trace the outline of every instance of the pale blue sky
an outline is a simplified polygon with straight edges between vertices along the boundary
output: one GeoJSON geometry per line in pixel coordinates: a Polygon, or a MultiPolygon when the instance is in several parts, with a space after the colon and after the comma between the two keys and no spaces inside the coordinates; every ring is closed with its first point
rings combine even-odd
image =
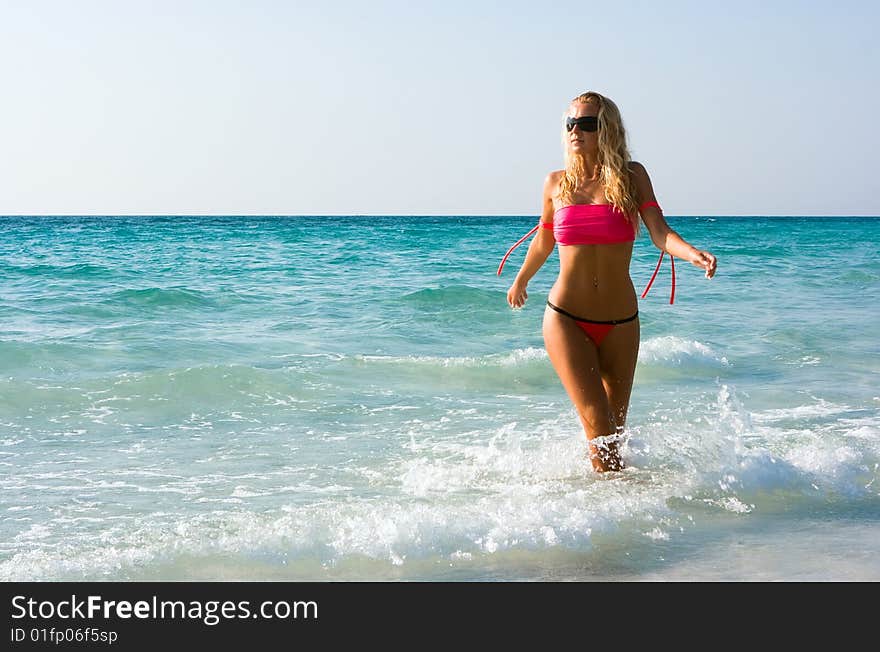
{"type": "Polygon", "coordinates": [[[876,34],[880,12],[878,2],[495,2],[446,0],[433,2],[105,1],[0,1],[0,78],[3,84],[0,214],[538,214],[543,176],[561,166],[560,117],[570,98],[586,90],[596,90],[617,101],[629,132],[632,155],[648,167],[660,202],[668,215],[880,215],[877,173],[880,50],[876,34]]]}

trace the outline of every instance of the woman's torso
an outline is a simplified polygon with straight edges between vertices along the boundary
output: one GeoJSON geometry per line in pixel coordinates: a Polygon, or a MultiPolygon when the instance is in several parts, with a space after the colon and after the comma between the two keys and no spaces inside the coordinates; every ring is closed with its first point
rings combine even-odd
{"type": "MultiPolygon", "coordinates": [[[[549,301],[573,313],[590,319],[605,320],[624,318],[637,312],[637,298],[629,273],[633,244],[632,239],[605,244],[565,244],[558,242],[560,265],[559,275],[549,294],[549,301]]],[[[590,209],[567,209],[568,217],[573,212],[602,215],[610,212],[602,187],[595,183],[579,190],[565,204],[557,198],[553,199],[554,219],[560,215],[559,210],[567,206],[590,205],[590,209]]]]}

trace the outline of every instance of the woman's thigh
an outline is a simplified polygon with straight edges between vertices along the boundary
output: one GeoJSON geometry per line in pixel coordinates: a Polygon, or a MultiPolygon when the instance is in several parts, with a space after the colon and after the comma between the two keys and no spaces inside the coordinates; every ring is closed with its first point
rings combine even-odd
{"type": "Polygon", "coordinates": [[[543,331],[545,346],[552,364],[569,397],[577,410],[589,437],[613,434],[616,430],[613,413],[606,394],[600,362],[599,352],[593,341],[586,336],[573,320],[552,310],[547,309],[544,316],[543,331]]]}
{"type": "Polygon", "coordinates": [[[598,352],[599,364],[606,393],[618,428],[623,428],[627,415],[638,357],[640,333],[639,319],[615,326],[602,342],[598,352]]]}

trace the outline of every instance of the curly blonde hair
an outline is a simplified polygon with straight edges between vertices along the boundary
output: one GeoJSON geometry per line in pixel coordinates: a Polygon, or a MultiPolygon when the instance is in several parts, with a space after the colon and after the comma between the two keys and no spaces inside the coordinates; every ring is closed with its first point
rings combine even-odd
{"type": "MultiPolygon", "coordinates": [[[[598,93],[590,91],[575,97],[570,104],[581,103],[595,103],[599,105],[598,120],[598,152],[599,180],[605,190],[606,200],[627,216],[634,226],[638,227],[638,208],[637,189],[628,168],[631,159],[626,142],[626,134],[619,109],[613,101],[598,93]]],[[[563,117],[562,137],[564,149],[565,167],[564,174],[559,184],[557,196],[563,203],[570,203],[580,184],[581,180],[587,177],[583,156],[573,154],[568,146],[568,134],[563,123],[568,115],[567,110],[563,117]]]]}

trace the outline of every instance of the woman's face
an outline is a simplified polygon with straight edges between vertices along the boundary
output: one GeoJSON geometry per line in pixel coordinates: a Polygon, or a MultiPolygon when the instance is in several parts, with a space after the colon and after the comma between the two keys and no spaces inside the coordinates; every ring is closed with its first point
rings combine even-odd
{"type": "MultiPolygon", "coordinates": [[[[580,125],[574,125],[571,131],[567,132],[568,143],[570,150],[574,153],[584,153],[597,150],[598,144],[598,131],[585,131],[580,125]]],[[[576,102],[571,104],[568,114],[569,118],[597,117],[599,112],[599,107],[597,103],[593,102],[576,102]]]]}

